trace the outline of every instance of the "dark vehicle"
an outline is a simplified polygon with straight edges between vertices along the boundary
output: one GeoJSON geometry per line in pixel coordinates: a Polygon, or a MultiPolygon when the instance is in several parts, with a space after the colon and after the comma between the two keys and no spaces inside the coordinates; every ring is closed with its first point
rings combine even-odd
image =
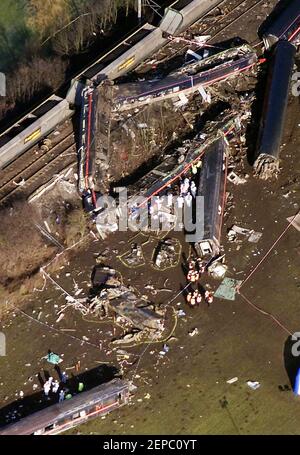
{"type": "Polygon", "coordinates": [[[68,400],[52,405],[47,408],[26,417],[15,423],[7,425],[0,430],[0,435],[53,435],[58,434],[83,423],[90,419],[103,415],[128,403],[130,390],[130,384],[127,382],[117,378],[109,382],[98,386],[88,391],[79,394],[68,400]]]}
{"type": "Polygon", "coordinates": [[[296,44],[300,42],[300,4],[299,0],[291,0],[287,7],[280,12],[277,16],[270,24],[264,32],[263,35],[263,39],[265,46],[267,49],[271,47],[280,40],[285,40],[291,42],[292,44],[296,44]]]}

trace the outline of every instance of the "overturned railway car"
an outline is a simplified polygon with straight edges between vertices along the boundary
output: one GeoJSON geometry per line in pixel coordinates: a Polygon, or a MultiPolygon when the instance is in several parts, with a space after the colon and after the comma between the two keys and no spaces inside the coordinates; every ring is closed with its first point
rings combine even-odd
{"type": "Polygon", "coordinates": [[[86,87],[83,91],[82,99],[80,139],[80,147],[78,151],[79,173],[79,190],[83,193],[89,189],[93,189],[93,181],[92,177],[93,173],[95,154],[95,138],[97,98],[97,92],[94,90],[86,87]]]}
{"type": "Polygon", "coordinates": [[[72,116],[74,112],[70,107],[68,101],[55,95],[54,94],[29,114],[25,116],[17,123],[0,135],[0,169],[4,168],[10,163],[23,153],[29,149],[57,127],[58,124],[63,122],[72,116]]]}
{"type": "Polygon", "coordinates": [[[280,40],[285,40],[290,42],[293,44],[300,44],[300,0],[290,0],[289,4],[278,14],[266,29],[263,34],[263,39],[266,49],[270,48],[280,40]]]}
{"type": "Polygon", "coordinates": [[[203,166],[201,170],[198,188],[197,195],[204,198],[204,207],[203,234],[200,238],[196,239],[195,248],[200,257],[206,256],[213,257],[220,253],[220,243],[222,223],[224,211],[226,191],[227,161],[226,151],[227,145],[225,138],[221,138],[212,144],[205,154],[203,161],[203,166]]]}
{"type": "Polygon", "coordinates": [[[294,63],[296,49],[292,44],[287,41],[279,41],[274,50],[269,69],[264,101],[257,144],[256,159],[254,166],[255,172],[259,177],[264,179],[276,174],[279,169],[279,158],[280,148],[284,126],[287,107],[289,94],[290,84],[294,63]]]}
{"type": "Polygon", "coordinates": [[[119,112],[123,110],[136,108],[149,103],[156,102],[183,94],[189,94],[199,90],[200,86],[207,86],[221,81],[251,68],[257,61],[257,56],[254,50],[248,45],[243,45],[238,47],[225,50],[199,62],[190,64],[185,66],[179,70],[172,73],[165,78],[159,81],[153,81],[153,80],[135,83],[126,83],[115,86],[116,95],[114,101],[114,110],[119,112]]]}
{"type": "Polygon", "coordinates": [[[128,403],[130,391],[130,387],[129,383],[120,379],[113,379],[112,381],[98,386],[88,391],[83,392],[68,400],[52,405],[47,408],[26,417],[15,423],[6,426],[0,429],[0,435],[53,435],[61,433],[70,429],[93,418],[103,415],[128,403]]]}

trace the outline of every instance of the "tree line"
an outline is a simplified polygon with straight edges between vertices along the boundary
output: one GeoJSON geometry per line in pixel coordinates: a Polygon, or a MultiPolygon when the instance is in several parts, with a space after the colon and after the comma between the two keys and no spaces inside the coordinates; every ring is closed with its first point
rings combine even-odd
{"type": "Polygon", "coordinates": [[[55,90],[64,82],[66,70],[70,61],[70,57],[79,54],[90,46],[99,35],[107,33],[116,22],[118,13],[121,9],[127,13],[136,7],[136,0],[25,0],[25,30],[20,31],[24,40],[22,55],[17,62],[14,52],[14,46],[9,43],[9,30],[0,29],[0,37],[7,45],[7,52],[11,51],[11,66],[6,70],[7,88],[6,97],[0,99],[0,121],[19,104],[27,104],[35,95],[55,90]]]}

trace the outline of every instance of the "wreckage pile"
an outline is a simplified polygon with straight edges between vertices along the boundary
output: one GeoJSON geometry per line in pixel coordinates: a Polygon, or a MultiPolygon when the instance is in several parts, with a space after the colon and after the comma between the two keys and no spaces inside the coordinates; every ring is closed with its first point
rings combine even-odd
{"type": "Polygon", "coordinates": [[[71,296],[66,296],[67,303],[60,309],[60,313],[64,312],[70,306],[76,310],[80,311],[83,316],[90,315],[101,319],[107,318],[112,312],[117,323],[122,326],[125,333],[121,338],[112,340],[114,344],[134,342],[145,340],[159,340],[165,330],[164,317],[165,311],[162,309],[153,310],[153,304],[144,297],[138,297],[134,289],[126,286],[121,282],[116,271],[106,266],[95,266],[92,276],[92,279],[95,296],[81,299],[72,298],[71,296]]]}
{"type": "Polygon", "coordinates": [[[154,267],[160,270],[165,270],[169,268],[176,267],[179,262],[181,250],[181,245],[178,239],[173,238],[169,238],[162,241],[154,252],[154,267]]]}
{"type": "Polygon", "coordinates": [[[266,154],[260,154],[254,164],[254,176],[259,178],[263,180],[267,180],[273,178],[277,178],[279,173],[279,159],[273,156],[266,154]]]}

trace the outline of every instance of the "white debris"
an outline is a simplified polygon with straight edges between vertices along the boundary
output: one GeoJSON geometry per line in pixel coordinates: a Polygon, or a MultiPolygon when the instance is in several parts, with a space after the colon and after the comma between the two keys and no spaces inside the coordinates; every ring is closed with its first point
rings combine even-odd
{"type": "Polygon", "coordinates": [[[56,323],[59,323],[64,317],[64,313],[61,313],[57,320],[56,319],[56,323]]]}
{"type": "Polygon", "coordinates": [[[181,107],[187,104],[188,103],[188,99],[184,93],[181,93],[178,95],[179,101],[176,101],[174,104],[175,107],[181,107]]]}
{"type": "Polygon", "coordinates": [[[189,332],[189,336],[193,337],[194,336],[199,334],[199,332],[198,328],[195,328],[189,332]]]}
{"type": "Polygon", "coordinates": [[[193,51],[194,50],[188,49],[186,53],[186,54],[190,55],[195,58],[195,59],[199,61],[202,60],[202,56],[193,51]]]}
{"type": "Polygon", "coordinates": [[[226,381],[228,384],[232,384],[238,381],[238,377],[234,377],[226,381]]]}
{"type": "Polygon", "coordinates": [[[257,243],[261,237],[262,233],[235,225],[233,225],[229,230],[227,234],[227,237],[230,242],[233,242],[237,240],[237,234],[242,235],[247,237],[249,242],[253,243],[257,243]]]}
{"type": "Polygon", "coordinates": [[[260,383],[257,381],[247,381],[247,385],[253,390],[255,390],[259,388],[260,387],[260,383]]]}
{"type": "Polygon", "coordinates": [[[202,44],[206,42],[207,42],[207,40],[211,38],[211,35],[197,35],[193,37],[193,40],[197,41],[197,43],[202,44]]]}
{"type": "Polygon", "coordinates": [[[177,310],[176,313],[178,317],[182,317],[186,316],[186,313],[181,309],[179,310],[177,310]]]}
{"type": "Polygon", "coordinates": [[[203,86],[200,85],[198,89],[199,92],[202,97],[203,101],[206,103],[210,104],[211,102],[211,97],[210,93],[205,90],[203,86]]]}
{"type": "Polygon", "coordinates": [[[225,264],[221,264],[220,262],[216,261],[214,261],[207,269],[210,275],[215,279],[220,279],[224,278],[225,275],[228,268],[225,264]]]}
{"type": "Polygon", "coordinates": [[[246,183],[246,179],[244,178],[239,177],[235,172],[231,171],[228,175],[227,178],[230,182],[236,185],[242,184],[246,183]]]}
{"type": "Polygon", "coordinates": [[[252,232],[248,238],[248,241],[252,243],[257,243],[261,237],[262,235],[262,233],[253,231],[252,232]]]}

